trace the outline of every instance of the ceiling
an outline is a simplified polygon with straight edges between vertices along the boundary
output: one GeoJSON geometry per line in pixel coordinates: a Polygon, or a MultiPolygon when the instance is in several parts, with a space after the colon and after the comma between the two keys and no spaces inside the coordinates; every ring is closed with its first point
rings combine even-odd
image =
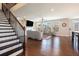
{"type": "Polygon", "coordinates": [[[26,4],[20,8],[14,11],[14,14],[18,17],[26,17],[26,19],[32,19],[43,18],[50,19],[63,18],[72,18],[79,17],[79,3],[28,3],[26,4]],[[51,11],[52,8],[54,11],[51,11]]]}

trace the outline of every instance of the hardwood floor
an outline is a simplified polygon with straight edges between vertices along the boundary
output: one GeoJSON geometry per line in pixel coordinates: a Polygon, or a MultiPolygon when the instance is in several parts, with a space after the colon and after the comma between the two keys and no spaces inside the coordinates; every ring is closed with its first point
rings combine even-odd
{"type": "Polygon", "coordinates": [[[41,41],[29,39],[26,40],[26,48],[25,55],[28,56],[78,56],[79,55],[78,52],[74,51],[71,45],[71,39],[68,37],[57,37],[49,38],[51,37],[46,37],[41,40],[41,41]]]}

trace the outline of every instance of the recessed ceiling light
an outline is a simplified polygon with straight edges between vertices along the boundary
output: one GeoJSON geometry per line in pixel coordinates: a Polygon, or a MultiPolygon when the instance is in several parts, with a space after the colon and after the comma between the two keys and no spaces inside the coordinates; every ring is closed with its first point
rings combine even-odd
{"type": "Polygon", "coordinates": [[[54,9],[53,8],[50,9],[53,13],[54,9]]]}

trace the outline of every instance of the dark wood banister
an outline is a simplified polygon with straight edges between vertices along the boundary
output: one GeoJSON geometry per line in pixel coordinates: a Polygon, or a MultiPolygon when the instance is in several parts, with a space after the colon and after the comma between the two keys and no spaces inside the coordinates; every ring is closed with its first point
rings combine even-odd
{"type": "Polygon", "coordinates": [[[2,4],[6,5],[8,9],[10,9],[18,3],[4,3],[2,4]]]}
{"type": "Polygon", "coordinates": [[[6,3],[6,4],[9,9],[13,7],[13,6],[17,4],[18,3],[6,3]]]}
{"type": "MultiPolygon", "coordinates": [[[[17,19],[10,10],[9,8],[8,10],[8,8],[3,2],[2,6],[2,10],[4,5],[5,7],[9,12],[9,16],[11,14],[15,19],[24,31],[24,37],[23,48],[24,52],[23,50],[23,55],[25,55],[25,28],[17,19]]],[[[5,11],[3,11],[4,13],[5,15],[5,11]]],[[[10,19],[10,16],[9,17],[10,19]]]]}
{"type": "Polygon", "coordinates": [[[15,19],[17,21],[24,31],[25,31],[25,27],[23,27],[23,26],[17,19],[13,14],[11,11],[10,12],[15,19]]]}
{"type": "Polygon", "coordinates": [[[25,29],[23,26],[17,19],[10,10],[10,8],[9,10],[5,4],[3,4],[7,9],[9,12],[9,13],[13,14],[12,15],[22,28],[24,31],[25,29]]]}

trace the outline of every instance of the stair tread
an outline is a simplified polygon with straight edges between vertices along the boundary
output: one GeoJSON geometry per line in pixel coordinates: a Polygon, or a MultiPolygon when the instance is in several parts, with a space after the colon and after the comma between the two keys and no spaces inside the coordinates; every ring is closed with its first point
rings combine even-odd
{"type": "Polygon", "coordinates": [[[2,50],[10,47],[16,45],[20,43],[18,42],[14,43],[12,43],[12,44],[1,47],[0,50],[2,50]]]}
{"type": "Polygon", "coordinates": [[[8,30],[0,30],[0,32],[6,32],[15,31],[12,29],[8,29],[10,30],[6,29],[8,30]]]}
{"type": "Polygon", "coordinates": [[[1,33],[11,33],[16,31],[3,31],[5,32],[0,32],[1,33]]]}
{"type": "Polygon", "coordinates": [[[9,55],[10,56],[23,56],[23,48],[9,55]]]}
{"type": "Polygon", "coordinates": [[[4,26],[6,27],[0,26],[0,28],[14,28],[10,26],[4,26]]]}
{"type": "Polygon", "coordinates": [[[21,46],[17,48],[9,51],[5,53],[1,54],[1,56],[7,56],[12,54],[16,52],[17,52],[17,51],[22,49],[22,46],[21,46]]]}
{"type": "Polygon", "coordinates": [[[17,40],[19,38],[13,38],[15,39],[6,40],[2,41],[4,40],[0,41],[0,45],[2,43],[8,42],[13,40],[17,40]]]}
{"type": "Polygon", "coordinates": [[[13,28],[0,28],[0,30],[11,30],[15,28],[13,28]]]}
{"type": "Polygon", "coordinates": [[[11,25],[9,24],[0,24],[1,25],[11,25]]]}
{"type": "Polygon", "coordinates": [[[2,43],[0,43],[0,48],[4,46],[9,45],[13,43],[19,42],[19,40],[13,40],[8,42],[2,43]]]}
{"type": "Polygon", "coordinates": [[[1,24],[10,24],[8,23],[0,23],[1,24]]]}
{"type": "Polygon", "coordinates": [[[0,27],[3,27],[1,26],[6,27],[11,27],[11,25],[2,25],[1,23],[0,27]]]}
{"type": "Polygon", "coordinates": [[[2,37],[3,35],[3,37],[11,35],[15,35],[17,33],[13,32],[10,32],[6,33],[0,33],[0,37],[2,37]]]}
{"type": "Polygon", "coordinates": [[[0,38],[0,40],[1,42],[7,40],[17,39],[18,38],[15,34],[14,36],[6,37],[4,37],[0,38]]]}
{"type": "Polygon", "coordinates": [[[5,55],[9,56],[8,55],[13,53],[14,52],[18,51],[20,46],[20,49],[22,49],[22,44],[20,43],[16,45],[5,49],[0,51],[0,56],[7,56],[5,55]]]}
{"type": "MultiPolygon", "coordinates": [[[[8,37],[12,37],[17,35],[11,35],[9,36],[5,36],[6,39],[8,37]]],[[[4,38],[4,36],[3,38],[2,36],[1,38],[0,36],[0,39],[4,38]]]]}
{"type": "Polygon", "coordinates": [[[7,21],[0,21],[0,23],[10,23],[7,21]]]}
{"type": "Polygon", "coordinates": [[[0,38],[7,37],[13,36],[17,34],[12,34],[12,35],[0,36],[0,38]]]}

